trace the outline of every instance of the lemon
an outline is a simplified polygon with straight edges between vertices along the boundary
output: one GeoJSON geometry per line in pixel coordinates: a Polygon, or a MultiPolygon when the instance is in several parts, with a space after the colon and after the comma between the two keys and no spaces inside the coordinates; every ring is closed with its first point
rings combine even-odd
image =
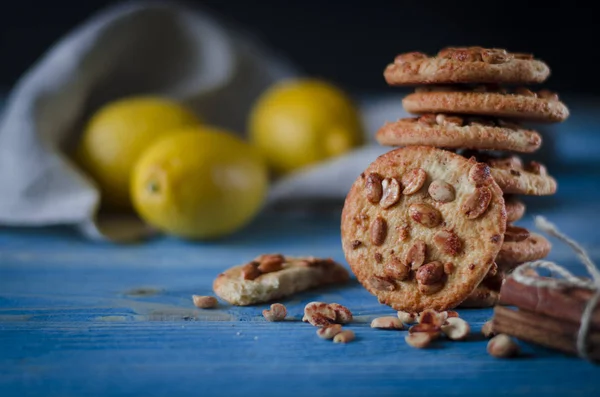
{"type": "Polygon", "coordinates": [[[347,94],[335,86],[325,81],[316,79],[291,79],[276,83],[261,95],[252,108],[249,120],[249,130],[250,140],[261,152],[268,162],[271,169],[277,174],[285,174],[315,163],[340,155],[363,143],[362,124],[356,107],[347,94]]]}
{"type": "Polygon", "coordinates": [[[262,206],[268,187],[268,170],[262,158],[254,148],[228,131],[207,127],[180,129],[159,140],[146,150],[135,165],[131,182],[131,194],[136,211],[147,223],[166,233],[189,239],[207,239],[223,237],[238,230],[252,220],[262,206]]]}
{"type": "Polygon", "coordinates": [[[158,138],[179,127],[200,125],[200,121],[192,112],[182,105],[170,99],[152,96],[141,96],[125,98],[108,103],[93,114],[87,124],[75,153],[75,159],[79,164],[96,182],[101,192],[102,205],[114,209],[130,209],[129,183],[132,167],[141,153],[158,138]]]}

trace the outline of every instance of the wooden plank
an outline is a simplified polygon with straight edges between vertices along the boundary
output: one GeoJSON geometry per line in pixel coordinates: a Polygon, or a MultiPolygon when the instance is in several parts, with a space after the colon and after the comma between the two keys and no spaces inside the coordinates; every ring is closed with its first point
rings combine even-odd
{"type": "MultiPolygon", "coordinates": [[[[132,246],[91,243],[65,228],[19,229],[0,229],[0,396],[23,395],[66,396],[146,395],[151,396],[191,394],[206,396],[299,395],[317,396],[338,393],[345,396],[385,395],[597,395],[599,367],[559,353],[523,343],[525,357],[515,360],[498,360],[485,353],[486,341],[478,336],[479,327],[491,316],[491,310],[459,310],[475,331],[473,339],[463,342],[444,341],[427,350],[415,350],[404,343],[405,331],[371,330],[369,323],[375,316],[395,314],[389,307],[381,305],[355,281],[345,288],[330,288],[308,292],[285,301],[291,319],[282,323],[266,323],[260,313],[268,305],[240,308],[222,304],[215,310],[199,310],[192,306],[191,294],[211,294],[211,281],[222,269],[265,252],[282,252],[286,254],[328,256],[344,262],[339,239],[339,211],[316,214],[265,214],[243,231],[221,242],[195,243],[164,237],[132,246]],[[304,305],[313,299],[348,305],[358,321],[348,326],[356,332],[358,340],[345,346],[318,339],[314,328],[300,321],[304,305]]],[[[594,259],[600,259],[600,238],[589,218],[600,206],[586,203],[539,211],[589,247],[594,259]]],[[[581,272],[569,251],[557,244],[550,257],[581,272]]],[[[518,223],[531,228],[531,217],[518,223]]]]}

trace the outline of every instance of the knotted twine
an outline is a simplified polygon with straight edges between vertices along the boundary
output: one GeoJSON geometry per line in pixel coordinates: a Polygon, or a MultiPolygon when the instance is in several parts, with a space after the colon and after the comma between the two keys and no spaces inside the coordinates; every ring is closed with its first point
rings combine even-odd
{"type": "Polygon", "coordinates": [[[562,288],[577,287],[592,290],[594,293],[585,306],[578,331],[576,345],[579,356],[585,359],[590,360],[587,349],[589,332],[593,311],[600,299],[600,272],[587,253],[579,244],[559,231],[556,226],[541,216],[536,216],[535,221],[536,227],[541,230],[565,243],[570,247],[585,266],[588,272],[591,276],[591,279],[584,279],[574,276],[566,269],[552,262],[542,260],[525,263],[517,267],[513,272],[511,276],[514,280],[528,286],[557,289],[562,288]],[[542,279],[527,274],[527,269],[544,268],[563,277],[561,278],[546,278],[542,279]]]}

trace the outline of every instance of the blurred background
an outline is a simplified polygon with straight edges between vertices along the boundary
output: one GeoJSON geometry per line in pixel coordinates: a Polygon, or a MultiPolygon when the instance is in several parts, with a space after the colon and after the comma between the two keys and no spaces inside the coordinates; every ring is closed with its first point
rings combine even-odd
{"type": "Polygon", "coordinates": [[[0,127],[0,186],[9,187],[0,192],[0,224],[80,223],[94,217],[98,193],[63,164],[63,153],[72,158],[101,189],[101,207],[141,215],[148,224],[185,236],[200,223],[215,224],[213,203],[198,204],[198,200],[220,192],[222,213],[229,215],[236,202],[226,203],[227,192],[207,182],[212,177],[200,174],[195,158],[208,141],[178,141],[151,152],[159,137],[182,128],[223,128],[246,141],[241,146],[227,138],[214,143],[202,156],[218,158],[235,152],[228,161],[233,170],[242,159],[255,165],[236,172],[251,183],[237,193],[246,198],[246,210],[222,231],[193,231],[203,235],[229,233],[252,219],[265,202],[265,195],[304,200],[312,194],[319,200],[333,199],[340,205],[352,181],[379,154],[390,149],[374,145],[373,136],[382,123],[406,116],[400,101],[413,88],[391,88],[383,81],[383,70],[400,52],[419,51],[433,54],[447,46],[485,46],[533,54],[551,67],[550,79],[534,88],[555,90],[570,109],[571,117],[564,123],[529,126],[542,132],[545,141],[540,151],[521,157],[542,162],[559,181],[559,195],[544,198],[526,197],[524,202],[552,206],[579,197],[581,190],[594,185],[600,173],[598,107],[600,103],[600,81],[597,77],[598,54],[592,40],[599,36],[595,13],[572,1],[567,4],[542,3],[539,7],[520,1],[484,2],[410,1],[220,0],[160,2],[188,7],[175,17],[165,10],[131,15],[122,7],[108,29],[99,34],[94,27],[107,8],[133,2],[90,0],[81,3],[16,1],[9,11],[0,13],[0,102],[18,86],[16,82],[35,66],[43,65],[20,84],[19,100],[11,102],[12,113],[0,127]],[[159,158],[184,159],[195,190],[184,201],[195,203],[175,226],[171,212],[186,204],[170,199],[157,206],[157,197],[170,197],[172,186],[150,171],[159,158]],[[128,95],[155,92],[186,103],[123,103],[107,113],[101,110],[128,95]],[[265,94],[289,76],[319,79],[318,85],[301,85],[265,94]],[[42,136],[52,144],[48,147],[64,152],[59,155],[34,147],[42,136]],[[269,167],[261,168],[245,143],[257,148],[269,167]],[[44,153],[35,161],[28,160],[33,149],[44,153]],[[207,19],[192,17],[189,10],[198,10],[207,19]],[[335,163],[335,158],[350,153],[345,162],[335,163]],[[364,143],[371,143],[369,152],[360,152],[364,143]],[[191,219],[203,219],[193,225],[183,225],[191,219]],[[14,156],[11,145],[19,148],[21,154],[14,156]],[[28,132],[19,131],[28,123],[28,132]]]}
{"type": "MultiPolygon", "coordinates": [[[[562,2],[542,2],[536,7],[535,2],[501,1],[459,2],[439,1],[386,1],[380,0],[356,1],[277,0],[205,0],[180,3],[198,6],[236,24],[284,56],[308,74],[327,78],[358,94],[389,93],[381,76],[384,65],[400,52],[415,50],[434,52],[446,45],[476,45],[508,48],[514,51],[531,52],[551,65],[552,75],[548,85],[564,94],[597,95],[600,91],[597,67],[600,56],[592,41],[599,36],[596,13],[576,1],[562,2]]],[[[17,78],[57,40],[98,10],[120,2],[101,0],[74,2],[62,0],[47,2],[26,0],[11,3],[10,11],[0,12],[0,49],[4,59],[0,66],[0,88],[10,89],[17,78]]]]}

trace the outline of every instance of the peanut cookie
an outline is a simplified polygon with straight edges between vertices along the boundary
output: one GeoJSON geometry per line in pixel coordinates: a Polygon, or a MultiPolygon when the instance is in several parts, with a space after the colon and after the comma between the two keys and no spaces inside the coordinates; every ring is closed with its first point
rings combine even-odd
{"type": "Polygon", "coordinates": [[[285,297],[313,288],[330,284],[343,284],[349,280],[349,272],[341,265],[330,259],[324,259],[309,257],[290,257],[277,254],[270,254],[261,256],[246,264],[233,267],[218,275],[213,284],[213,290],[220,297],[231,304],[243,306],[266,302],[285,297]]]}
{"type": "Polygon", "coordinates": [[[434,57],[420,52],[413,52],[401,54],[395,58],[393,63],[388,65],[384,72],[384,78],[389,85],[396,86],[431,84],[480,83],[531,84],[544,82],[550,74],[550,69],[544,62],[534,59],[531,54],[511,53],[503,49],[488,49],[480,47],[466,47],[454,48],[450,47],[442,50],[434,57]]]}
{"type": "Polygon", "coordinates": [[[359,282],[382,303],[406,312],[419,312],[428,308],[440,311],[456,306],[468,296],[487,274],[503,242],[506,225],[506,215],[502,193],[490,174],[488,166],[448,151],[426,146],[410,146],[393,150],[380,156],[357,178],[347,195],[342,213],[342,244],[346,258],[359,282]]]}
{"type": "Polygon", "coordinates": [[[531,195],[552,195],[556,192],[557,186],[556,180],[548,174],[545,166],[537,162],[532,161],[524,166],[520,158],[514,156],[509,158],[504,159],[490,160],[486,162],[490,165],[491,174],[504,193],[531,195]]]}
{"type": "Polygon", "coordinates": [[[504,200],[505,198],[505,204],[507,215],[507,222],[510,223],[520,220],[524,215],[526,207],[524,203],[513,196],[509,195],[509,196],[505,195],[504,200]]]}
{"type": "Polygon", "coordinates": [[[478,161],[487,163],[490,167],[491,173],[497,183],[505,194],[542,195],[551,195],[555,193],[557,188],[556,180],[548,174],[546,167],[540,163],[534,161],[524,164],[518,156],[512,156],[496,157],[480,152],[468,150],[460,153],[466,157],[473,157],[478,161]]]}
{"type": "Polygon", "coordinates": [[[488,118],[440,114],[426,114],[420,117],[410,118],[404,118],[392,123],[385,123],[376,134],[376,139],[381,145],[398,146],[426,145],[444,148],[462,148],[524,152],[528,153],[536,151],[541,145],[543,138],[535,131],[526,129],[512,122],[488,118]]]}
{"type": "Polygon", "coordinates": [[[536,93],[526,88],[519,87],[511,92],[504,88],[488,88],[484,85],[469,91],[462,87],[452,88],[448,91],[428,91],[428,87],[404,97],[402,103],[406,111],[417,114],[442,113],[482,115],[543,122],[561,122],[567,119],[569,115],[569,110],[558,98],[556,94],[546,90],[536,93]]]}
{"type": "Polygon", "coordinates": [[[513,241],[507,241],[506,236],[496,260],[496,262],[502,271],[509,271],[514,269],[519,264],[526,262],[542,259],[550,253],[552,245],[544,236],[531,232],[527,238],[513,241]]]}

